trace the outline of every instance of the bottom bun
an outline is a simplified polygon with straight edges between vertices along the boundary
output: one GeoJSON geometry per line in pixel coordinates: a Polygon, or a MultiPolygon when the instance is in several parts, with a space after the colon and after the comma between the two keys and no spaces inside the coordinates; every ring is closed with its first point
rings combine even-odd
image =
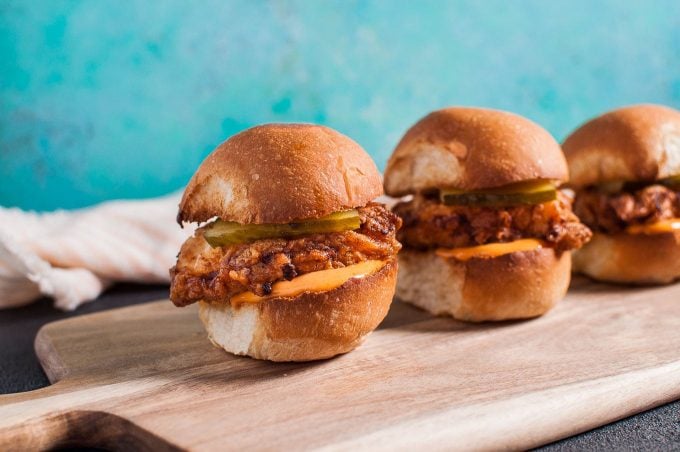
{"type": "Polygon", "coordinates": [[[542,315],[554,306],[566,293],[570,281],[571,263],[570,252],[565,252],[558,257],[550,247],[529,251],[515,252],[492,258],[475,258],[465,261],[442,258],[432,252],[402,250],[399,255],[399,276],[397,284],[397,298],[415,305],[437,315],[447,314],[461,320],[474,322],[529,318],[542,315]]]}
{"type": "Polygon", "coordinates": [[[609,282],[633,284],[665,284],[670,283],[680,278],[680,232],[648,235],[642,234],[622,234],[611,235],[598,233],[594,234],[590,242],[581,249],[574,253],[574,271],[582,273],[594,279],[609,282]]]}
{"type": "Polygon", "coordinates": [[[327,358],[353,350],[361,343],[365,336],[375,329],[386,315],[394,295],[397,271],[397,262],[392,260],[374,274],[360,278],[350,279],[341,286],[327,292],[309,292],[293,298],[274,298],[256,303],[245,303],[235,306],[228,302],[220,303],[199,302],[199,314],[212,343],[216,346],[234,354],[275,361],[307,361],[327,358]]]}

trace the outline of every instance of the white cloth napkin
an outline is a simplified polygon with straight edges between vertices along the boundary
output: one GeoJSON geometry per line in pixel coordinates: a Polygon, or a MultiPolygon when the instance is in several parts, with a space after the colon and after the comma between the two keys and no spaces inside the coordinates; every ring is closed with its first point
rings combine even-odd
{"type": "Polygon", "coordinates": [[[126,281],[150,283],[169,282],[169,269],[174,263],[181,244],[193,231],[193,227],[180,228],[175,220],[180,194],[173,194],[160,198],[145,200],[107,202],[94,207],[71,211],[59,211],[48,213],[27,212],[13,208],[0,208],[0,308],[25,305],[43,296],[52,297],[55,301],[55,306],[64,310],[72,310],[81,304],[94,299],[110,284],[117,281],[126,281]]]}

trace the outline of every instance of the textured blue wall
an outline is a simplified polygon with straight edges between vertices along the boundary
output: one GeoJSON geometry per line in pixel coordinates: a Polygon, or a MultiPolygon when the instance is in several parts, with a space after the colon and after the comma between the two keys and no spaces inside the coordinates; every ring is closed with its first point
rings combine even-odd
{"type": "Polygon", "coordinates": [[[516,111],[540,122],[560,139],[584,118],[618,105],[644,101],[680,106],[680,1],[352,1],[77,1],[0,1],[0,204],[39,209],[82,206],[113,197],[143,197],[161,194],[183,186],[205,154],[226,137],[253,124],[271,121],[308,121],[327,124],[357,139],[374,157],[381,168],[404,129],[429,110],[452,104],[480,105],[516,111]]]}

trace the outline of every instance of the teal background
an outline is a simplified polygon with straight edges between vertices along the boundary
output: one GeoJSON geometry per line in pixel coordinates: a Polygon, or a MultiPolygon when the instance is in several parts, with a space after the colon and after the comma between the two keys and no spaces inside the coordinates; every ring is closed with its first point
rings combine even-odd
{"type": "Polygon", "coordinates": [[[541,123],[560,139],[584,119],[615,106],[645,101],[680,107],[680,1],[280,1],[0,1],[0,205],[37,209],[73,208],[112,198],[148,197],[172,191],[184,185],[204,156],[223,139],[249,126],[268,121],[306,121],[327,124],[353,137],[373,155],[381,169],[403,131],[427,111],[452,104],[485,106],[515,111],[541,123]]]}

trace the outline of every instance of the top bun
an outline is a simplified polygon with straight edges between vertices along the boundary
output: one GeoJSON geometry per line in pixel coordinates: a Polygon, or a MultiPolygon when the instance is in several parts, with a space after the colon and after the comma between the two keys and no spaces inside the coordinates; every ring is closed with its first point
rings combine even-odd
{"type": "Polygon", "coordinates": [[[570,169],[572,186],[578,187],[606,182],[621,181],[649,181],[680,174],[680,112],[671,108],[655,105],[635,105],[614,110],[591,120],[582,125],[565,140],[563,147],[570,169]]]}
{"type": "Polygon", "coordinates": [[[569,178],[567,166],[559,145],[548,132],[528,119],[511,113],[488,109],[455,107],[432,112],[409,129],[397,146],[387,165],[385,173],[385,191],[393,197],[430,189],[453,188],[463,190],[486,189],[532,179],[547,179],[565,181],[569,178]]]}
{"type": "Polygon", "coordinates": [[[233,136],[216,148],[203,162],[188,184],[179,206],[178,221],[203,222],[215,217],[244,224],[273,223],[286,223],[296,220],[320,217],[334,212],[362,206],[382,194],[381,178],[373,161],[356,142],[334,130],[323,126],[304,124],[266,124],[251,128],[233,136]]]}

